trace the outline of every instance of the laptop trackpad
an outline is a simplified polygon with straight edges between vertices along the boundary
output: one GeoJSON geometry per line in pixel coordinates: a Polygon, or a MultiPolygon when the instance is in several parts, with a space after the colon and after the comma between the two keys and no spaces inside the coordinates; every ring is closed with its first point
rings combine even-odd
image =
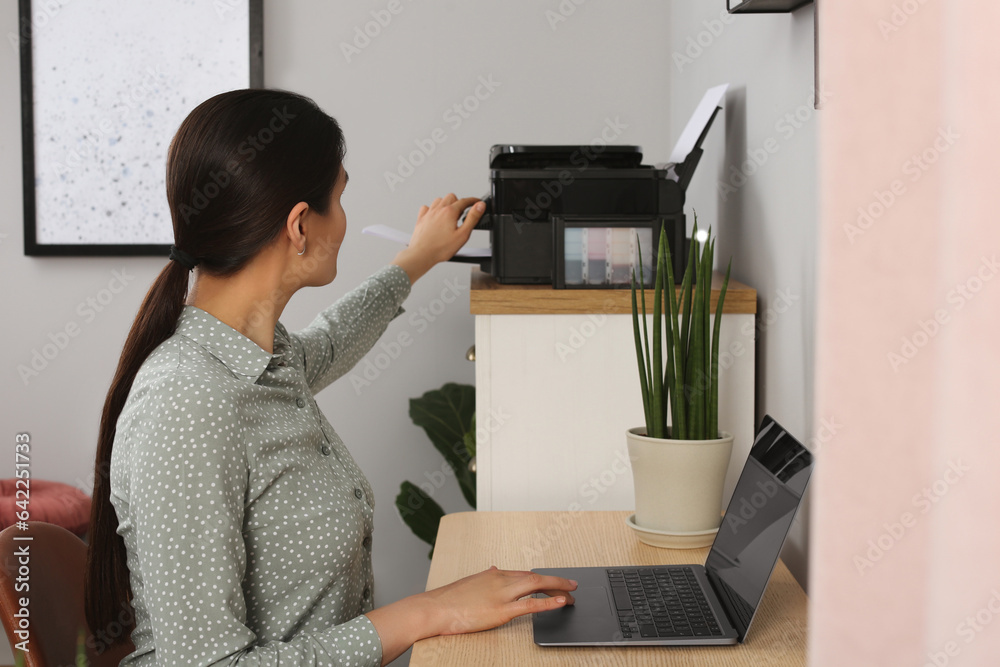
{"type": "Polygon", "coordinates": [[[571,592],[575,600],[574,604],[565,606],[552,612],[542,612],[547,614],[558,612],[560,616],[564,616],[568,619],[572,617],[608,617],[612,611],[607,589],[603,587],[583,587],[571,592]]]}
{"type": "Polygon", "coordinates": [[[575,604],[535,614],[533,620],[534,642],[541,645],[563,645],[567,643],[584,643],[598,641],[603,642],[614,641],[614,634],[619,631],[617,617],[612,608],[607,589],[603,587],[589,587],[585,586],[571,592],[575,599],[575,604]]]}

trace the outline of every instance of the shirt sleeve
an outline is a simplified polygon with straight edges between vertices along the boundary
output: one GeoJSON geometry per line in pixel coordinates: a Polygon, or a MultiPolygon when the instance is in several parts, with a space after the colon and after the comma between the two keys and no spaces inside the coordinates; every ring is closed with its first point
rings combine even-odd
{"type": "Polygon", "coordinates": [[[304,358],[304,370],[307,382],[314,395],[351,370],[373,346],[393,319],[404,312],[401,305],[410,293],[411,285],[407,272],[397,265],[390,264],[376,272],[360,285],[320,313],[307,328],[289,334],[304,358]]]}
{"type": "Polygon", "coordinates": [[[249,468],[238,419],[239,407],[224,393],[190,392],[191,378],[174,374],[151,388],[147,405],[155,407],[157,413],[144,416],[135,426],[129,474],[137,563],[141,572],[142,596],[148,610],[158,665],[306,666],[321,665],[379,666],[382,658],[382,643],[371,621],[364,614],[320,631],[299,633],[287,641],[258,642],[256,634],[246,625],[247,609],[242,586],[247,561],[242,529],[249,468]]]}

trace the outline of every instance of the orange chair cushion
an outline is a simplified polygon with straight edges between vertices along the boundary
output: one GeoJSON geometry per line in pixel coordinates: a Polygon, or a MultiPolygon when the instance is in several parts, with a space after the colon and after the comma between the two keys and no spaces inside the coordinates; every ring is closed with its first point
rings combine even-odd
{"type": "MultiPolygon", "coordinates": [[[[27,508],[29,520],[46,522],[60,526],[81,537],[85,535],[89,526],[91,498],[79,489],[63,483],[36,479],[31,479],[27,508]]],[[[17,486],[17,479],[0,479],[0,530],[18,522],[17,513],[25,509],[15,503],[25,500],[24,493],[18,496],[17,489],[24,490],[24,484],[17,486]]]]}

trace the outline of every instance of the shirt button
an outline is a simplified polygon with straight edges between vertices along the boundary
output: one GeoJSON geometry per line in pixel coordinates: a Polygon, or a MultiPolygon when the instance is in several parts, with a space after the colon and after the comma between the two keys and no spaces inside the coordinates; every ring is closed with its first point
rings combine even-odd
{"type": "Polygon", "coordinates": [[[305,405],[305,400],[301,398],[297,398],[296,400],[296,404],[299,408],[303,408],[305,405]]]}
{"type": "Polygon", "coordinates": [[[372,543],[371,536],[366,536],[363,541],[363,546],[366,548],[370,548],[372,543]]]}
{"type": "Polygon", "coordinates": [[[366,586],[363,592],[363,598],[368,599],[370,595],[370,588],[366,586]]]}
{"type": "Polygon", "coordinates": [[[355,488],[354,491],[356,498],[360,499],[364,496],[360,488],[355,488]]]}
{"type": "Polygon", "coordinates": [[[324,456],[328,456],[329,455],[331,450],[330,449],[327,445],[323,445],[321,449],[321,451],[324,456]]]}

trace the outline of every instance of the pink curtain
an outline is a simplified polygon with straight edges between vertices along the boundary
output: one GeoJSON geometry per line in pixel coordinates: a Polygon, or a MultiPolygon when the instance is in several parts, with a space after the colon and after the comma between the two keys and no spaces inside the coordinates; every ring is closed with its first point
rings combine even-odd
{"type": "Polygon", "coordinates": [[[819,116],[819,261],[816,419],[831,418],[843,426],[821,449],[812,489],[809,663],[814,667],[854,665],[1000,665],[1000,166],[1000,4],[986,0],[818,0],[820,84],[829,97],[819,116]]]}

